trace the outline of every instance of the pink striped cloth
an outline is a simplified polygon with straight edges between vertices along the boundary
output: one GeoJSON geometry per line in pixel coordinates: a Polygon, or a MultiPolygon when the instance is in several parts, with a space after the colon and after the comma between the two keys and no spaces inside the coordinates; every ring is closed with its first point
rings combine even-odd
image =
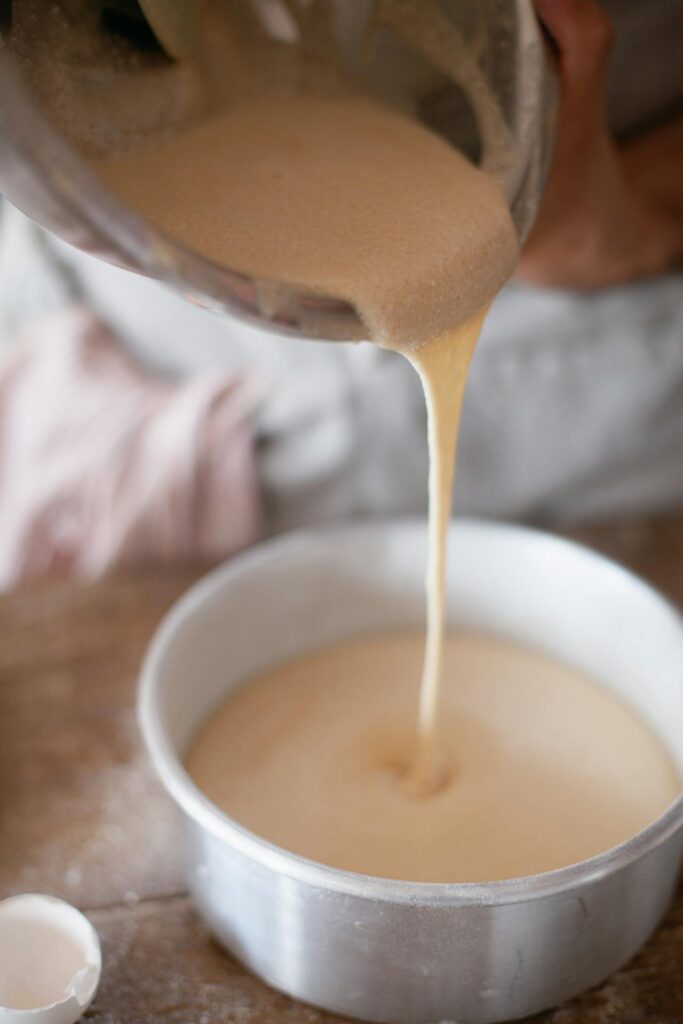
{"type": "Polygon", "coordinates": [[[93,580],[117,568],[218,559],[254,542],[261,531],[261,511],[254,453],[252,417],[263,391],[263,383],[252,375],[221,373],[203,374],[179,383],[157,377],[131,361],[105,326],[86,310],[73,306],[39,323],[21,341],[0,374],[0,587],[7,589],[25,580],[56,575],[93,580]]]}

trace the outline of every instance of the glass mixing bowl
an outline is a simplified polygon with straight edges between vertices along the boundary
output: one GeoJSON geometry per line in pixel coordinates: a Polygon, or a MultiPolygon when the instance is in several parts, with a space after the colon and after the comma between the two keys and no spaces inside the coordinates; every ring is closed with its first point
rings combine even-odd
{"type": "MultiPolygon", "coordinates": [[[[401,12],[415,8],[415,0],[338,0],[334,24],[347,65],[375,92],[412,113],[501,179],[520,241],[527,235],[536,213],[551,152],[554,132],[555,83],[531,0],[441,0],[440,12],[455,30],[453,40],[462,42],[462,52],[453,65],[468,64],[472,88],[464,89],[450,63],[448,32],[441,35],[428,55],[411,34],[410,19],[403,21],[401,12]],[[504,147],[486,147],[482,126],[493,110],[500,123],[488,126],[504,147]]],[[[285,333],[333,340],[360,339],[366,332],[353,307],[338,299],[250,277],[218,265],[179,244],[116,199],[98,181],[82,153],[50,114],[48,103],[31,84],[34,70],[12,52],[13,10],[12,0],[0,0],[0,189],[7,199],[39,224],[86,253],[164,282],[199,305],[285,333]]],[[[132,14],[142,15],[134,0],[99,0],[98,50],[107,59],[108,32],[112,47],[119,46],[132,14]]],[[[75,20],[87,5],[92,17],[93,0],[61,0],[56,9],[75,20]]],[[[139,61],[168,59],[160,51],[153,53],[146,36],[124,42],[139,49],[139,61]]],[[[252,0],[273,12],[280,5],[285,16],[290,5],[284,0],[252,0]]],[[[288,21],[274,17],[275,31],[288,21]]]]}

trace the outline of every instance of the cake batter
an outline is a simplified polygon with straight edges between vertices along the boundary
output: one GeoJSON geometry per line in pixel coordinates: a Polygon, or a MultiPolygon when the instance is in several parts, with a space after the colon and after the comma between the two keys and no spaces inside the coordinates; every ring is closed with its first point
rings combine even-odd
{"type": "Polygon", "coordinates": [[[457,433],[468,365],[488,305],[514,270],[518,243],[502,189],[494,178],[476,168],[446,142],[416,122],[359,97],[325,99],[301,96],[246,104],[148,151],[105,163],[99,173],[126,202],[185,243],[219,263],[261,278],[305,285],[313,291],[345,298],[357,307],[376,343],[403,350],[421,376],[428,407],[430,460],[430,550],[428,576],[428,627],[412,785],[422,793],[439,785],[438,755],[434,737],[438,700],[443,622],[443,582],[457,433]]]}
{"type": "Polygon", "coordinates": [[[423,642],[420,632],[371,635],[302,655],[239,687],[200,730],[186,761],[193,779],[217,806],[255,833],[293,852],[336,867],[379,876],[416,881],[483,881],[521,876],[561,867],[606,850],[651,822],[678,794],[681,786],[666,751],[635,712],[576,670],[532,650],[482,634],[448,634],[444,650],[444,683],[438,726],[444,786],[423,799],[406,790],[414,725],[414,700],[423,642]]]}

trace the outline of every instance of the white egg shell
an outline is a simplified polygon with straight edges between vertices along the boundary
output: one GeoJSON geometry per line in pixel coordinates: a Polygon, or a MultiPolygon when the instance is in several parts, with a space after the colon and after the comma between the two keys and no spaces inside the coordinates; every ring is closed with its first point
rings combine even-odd
{"type": "Polygon", "coordinates": [[[53,897],[35,894],[26,894],[0,901],[0,1024],[74,1024],[88,1007],[95,993],[101,973],[101,954],[98,936],[88,919],[71,905],[53,897]]]}

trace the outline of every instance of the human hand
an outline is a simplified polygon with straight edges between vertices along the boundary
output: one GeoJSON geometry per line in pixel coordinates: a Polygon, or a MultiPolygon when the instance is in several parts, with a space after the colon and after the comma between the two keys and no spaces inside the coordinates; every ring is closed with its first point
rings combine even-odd
{"type": "Polygon", "coordinates": [[[535,0],[538,13],[558,53],[560,83],[560,113],[554,158],[537,220],[521,255],[517,277],[530,284],[591,290],[663,272],[683,260],[683,120],[667,126],[620,150],[609,132],[605,107],[606,75],[612,35],[610,21],[594,0],[535,0]]]}

